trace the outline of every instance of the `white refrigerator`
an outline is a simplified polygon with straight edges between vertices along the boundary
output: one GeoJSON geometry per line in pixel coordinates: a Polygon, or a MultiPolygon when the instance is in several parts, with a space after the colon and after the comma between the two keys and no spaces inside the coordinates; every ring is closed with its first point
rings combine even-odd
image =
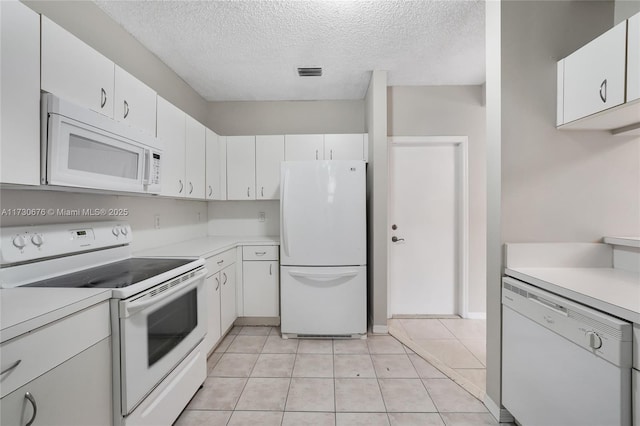
{"type": "Polygon", "coordinates": [[[281,167],[281,243],[280,247],[281,279],[281,330],[283,337],[328,336],[346,336],[357,337],[366,334],[367,321],[366,236],[366,186],[365,163],[361,161],[285,161],[281,167]]]}

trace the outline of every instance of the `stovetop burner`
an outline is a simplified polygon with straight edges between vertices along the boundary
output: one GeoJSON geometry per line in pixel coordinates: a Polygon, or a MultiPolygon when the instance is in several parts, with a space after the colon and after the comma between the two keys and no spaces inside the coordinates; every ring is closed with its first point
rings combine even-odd
{"type": "Polygon", "coordinates": [[[24,287],[54,287],[77,288],[124,288],[192,262],[194,259],[166,258],[131,258],[105,265],[47,279],[26,285],[24,287]]]}

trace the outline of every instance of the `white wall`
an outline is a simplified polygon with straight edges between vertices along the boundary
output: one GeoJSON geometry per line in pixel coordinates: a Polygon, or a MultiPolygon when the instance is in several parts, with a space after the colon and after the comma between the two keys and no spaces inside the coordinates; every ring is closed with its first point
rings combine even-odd
{"type": "Polygon", "coordinates": [[[280,209],[279,200],[274,200],[266,201],[263,200],[259,201],[213,201],[208,203],[208,231],[209,235],[269,236],[279,236],[280,232],[280,219],[279,215],[280,209]],[[260,223],[259,218],[260,211],[265,213],[265,221],[260,223]]]}
{"type": "Polygon", "coordinates": [[[180,200],[148,196],[123,196],[36,190],[1,189],[0,194],[0,204],[2,209],[69,209],[128,209],[128,214],[119,216],[77,216],[51,215],[30,217],[4,215],[0,217],[0,227],[21,225],[119,220],[124,220],[131,224],[134,238],[132,245],[133,251],[142,250],[200,237],[207,236],[207,206],[206,202],[180,200]],[[160,229],[154,229],[154,215],[160,215],[160,229]]]}
{"type": "Polygon", "coordinates": [[[483,88],[479,86],[442,86],[438,87],[395,86],[387,88],[388,136],[469,136],[469,142],[469,285],[469,312],[476,313],[485,312],[486,296],[486,125],[485,118],[486,110],[483,104],[483,88]]]}

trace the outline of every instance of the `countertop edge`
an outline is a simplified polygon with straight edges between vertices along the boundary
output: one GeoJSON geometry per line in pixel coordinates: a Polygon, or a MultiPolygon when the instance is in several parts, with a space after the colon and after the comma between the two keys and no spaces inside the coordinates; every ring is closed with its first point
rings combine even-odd
{"type": "Polygon", "coordinates": [[[222,236],[216,237],[210,236],[208,237],[202,237],[156,248],[142,250],[134,252],[134,256],[148,257],[163,256],[192,257],[200,257],[205,258],[214,256],[228,250],[236,248],[240,246],[263,245],[280,245],[279,236],[222,236]]]}
{"type": "Polygon", "coordinates": [[[612,245],[640,248],[640,237],[628,237],[612,236],[608,236],[603,238],[604,243],[612,245]]]}

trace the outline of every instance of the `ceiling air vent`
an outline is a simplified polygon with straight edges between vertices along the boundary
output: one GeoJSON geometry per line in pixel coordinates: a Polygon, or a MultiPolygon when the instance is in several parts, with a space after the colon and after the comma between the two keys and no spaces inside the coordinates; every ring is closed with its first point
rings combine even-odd
{"type": "Polygon", "coordinates": [[[318,67],[312,68],[314,67],[308,67],[306,68],[298,68],[298,72],[299,76],[304,77],[317,77],[322,76],[322,68],[318,67]]]}

